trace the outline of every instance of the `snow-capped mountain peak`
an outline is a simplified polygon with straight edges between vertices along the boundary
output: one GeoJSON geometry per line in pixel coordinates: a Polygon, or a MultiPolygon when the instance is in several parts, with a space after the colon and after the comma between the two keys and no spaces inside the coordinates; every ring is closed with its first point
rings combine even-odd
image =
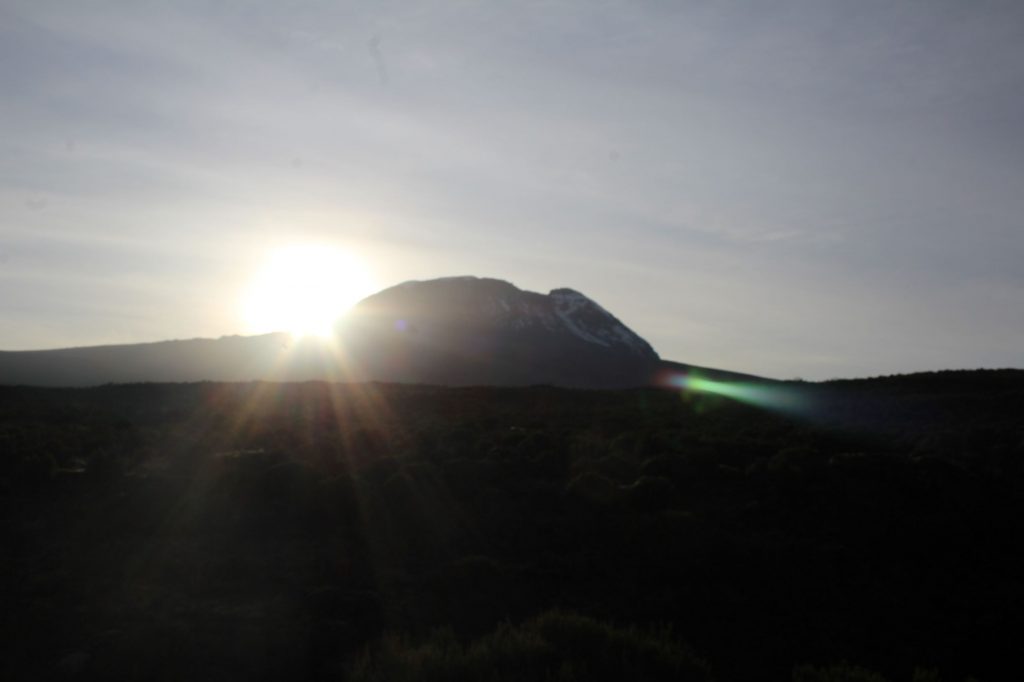
{"type": "Polygon", "coordinates": [[[402,320],[402,328],[412,325],[423,339],[432,339],[436,343],[452,344],[450,336],[479,338],[488,337],[501,344],[536,345],[546,338],[548,343],[581,344],[606,353],[626,354],[637,359],[656,361],[658,357],[650,345],[601,306],[580,292],[569,288],[552,289],[547,295],[523,290],[504,280],[464,276],[405,282],[370,297],[356,308],[389,319],[402,320]]]}

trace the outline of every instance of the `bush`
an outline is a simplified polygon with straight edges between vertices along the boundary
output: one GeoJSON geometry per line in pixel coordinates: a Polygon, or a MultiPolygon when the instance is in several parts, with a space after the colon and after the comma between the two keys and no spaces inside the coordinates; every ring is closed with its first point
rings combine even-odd
{"type": "Polygon", "coordinates": [[[494,632],[464,644],[448,629],[436,631],[425,641],[418,644],[399,637],[386,638],[375,652],[364,655],[352,670],[352,682],[390,681],[407,682],[529,682],[546,680],[562,682],[615,680],[658,681],[710,680],[709,666],[673,637],[669,630],[642,632],[634,628],[620,628],[580,615],[551,610],[519,626],[502,624],[494,632]]]}
{"type": "Polygon", "coordinates": [[[661,511],[669,507],[676,496],[676,488],[669,479],[664,477],[645,475],[636,480],[627,490],[630,503],[634,508],[641,511],[652,512],[661,511]]]}
{"type": "Polygon", "coordinates": [[[605,476],[591,472],[586,472],[576,477],[566,486],[565,493],[571,498],[597,505],[610,505],[622,498],[623,494],[618,485],[605,476]]]}
{"type": "Polygon", "coordinates": [[[885,678],[880,675],[869,670],[845,663],[835,665],[818,667],[807,665],[798,666],[793,673],[793,682],[888,682],[885,678]]]}

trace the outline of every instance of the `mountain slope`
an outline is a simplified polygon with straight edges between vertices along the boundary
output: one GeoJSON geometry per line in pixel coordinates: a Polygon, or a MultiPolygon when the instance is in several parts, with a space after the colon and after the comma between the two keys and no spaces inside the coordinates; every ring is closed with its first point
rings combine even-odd
{"type": "Polygon", "coordinates": [[[282,357],[289,343],[288,334],[276,333],[249,337],[234,336],[211,339],[176,340],[137,344],[114,345],[35,351],[0,351],[0,385],[87,386],[109,383],[223,381],[244,381],[267,378],[282,357]]]}

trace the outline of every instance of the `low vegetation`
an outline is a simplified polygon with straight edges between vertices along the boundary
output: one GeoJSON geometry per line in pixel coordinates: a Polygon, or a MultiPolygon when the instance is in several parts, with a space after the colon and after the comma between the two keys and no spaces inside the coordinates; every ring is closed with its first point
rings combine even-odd
{"type": "Polygon", "coordinates": [[[605,392],[552,389],[445,389],[420,386],[293,384],[126,385],[74,390],[0,387],[0,521],[4,679],[447,679],[678,679],[831,681],[1008,679],[1016,676],[1018,635],[1024,630],[1024,380],[1019,372],[964,372],[802,386],[815,410],[789,415],[708,395],[649,390],[605,392]]]}

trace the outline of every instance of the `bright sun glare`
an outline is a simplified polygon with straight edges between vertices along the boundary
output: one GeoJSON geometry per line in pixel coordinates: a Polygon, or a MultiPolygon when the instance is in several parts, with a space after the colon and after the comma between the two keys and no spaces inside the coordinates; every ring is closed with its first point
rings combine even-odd
{"type": "Polygon", "coordinates": [[[359,260],[346,251],[327,245],[306,244],[287,247],[272,253],[252,281],[244,304],[246,321],[251,330],[260,332],[286,331],[295,336],[317,335],[324,337],[331,335],[335,322],[362,298],[371,293],[373,288],[369,273],[359,260]]]}

